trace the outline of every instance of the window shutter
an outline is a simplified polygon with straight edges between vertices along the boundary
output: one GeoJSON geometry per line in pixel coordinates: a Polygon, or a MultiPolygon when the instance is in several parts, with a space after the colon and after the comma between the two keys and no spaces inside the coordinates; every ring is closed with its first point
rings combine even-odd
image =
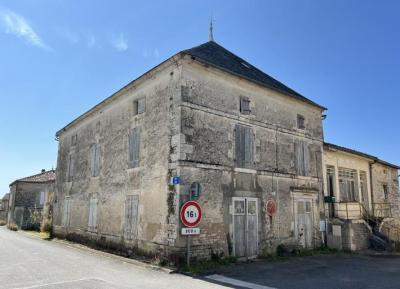
{"type": "Polygon", "coordinates": [[[302,142],[304,157],[303,155],[304,161],[304,176],[309,176],[310,172],[310,154],[309,147],[307,142],[302,142]]]}
{"type": "Polygon", "coordinates": [[[95,167],[94,165],[95,176],[98,176],[100,172],[100,161],[101,153],[101,149],[99,144],[96,144],[95,149],[95,167]]]}
{"type": "Polygon", "coordinates": [[[244,166],[248,168],[251,168],[253,164],[253,155],[254,147],[253,149],[254,144],[254,140],[253,142],[254,137],[251,128],[247,127],[243,127],[244,135],[244,166]]]}
{"type": "Polygon", "coordinates": [[[236,163],[236,167],[243,167],[243,149],[242,145],[243,133],[243,127],[239,125],[236,125],[235,128],[235,149],[236,163]]]}
{"type": "Polygon", "coordinates": [[[137,234],[137,228],[138,206],[138,196],[127,196],[126,200],[125,215],[125,235],[128,240],[131,240],[136,238],[137,234]]]}
{"type": "Polygon", "coordinates": [[[91,175],[92,177],[96,176],[95,168],[96,156],[96,144],[92,144],[91,147],[91,166],[90,164],[91,171],[91,175]]]}
{"type": "Polygon", "coordinates": [[[129,167],[132,168],[137,167],[139,166],[140,154],[140,132],[139,128],[133,128],[130,133],[129,140],[129,167]]]}

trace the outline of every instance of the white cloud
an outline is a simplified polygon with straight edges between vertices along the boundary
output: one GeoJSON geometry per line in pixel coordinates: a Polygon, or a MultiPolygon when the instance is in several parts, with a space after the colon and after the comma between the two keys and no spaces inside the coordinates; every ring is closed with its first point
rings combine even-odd
{"type": "Polygon", "coordinates": [[[39,47],[43,49],[49,50],[50,48],[46,45],[44,43],[37,33],[33,29],[25,18],[9,10],[0,10],[0,21],[3,27],[5,33],[12,34],[18,37],[23,39],[33,46],[39,47]]]}
{"type": "Polygon", "coordinates": [[[115,48],[119,51],[126,51],[128,48],[128,41],[126,37],[125,37],[123,33],[120,33],[118,36],[114,37],[113,38],[112,43],[115,48]]]}

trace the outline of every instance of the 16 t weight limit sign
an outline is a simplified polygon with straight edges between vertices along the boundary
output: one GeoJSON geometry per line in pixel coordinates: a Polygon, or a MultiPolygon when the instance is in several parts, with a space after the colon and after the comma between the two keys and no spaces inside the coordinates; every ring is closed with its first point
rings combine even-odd
{"type": "Polygon", "coordinates": [[[202,213],[200,205],[197,202],[193,201],[188,201],[181,207],[180,216],[182,223],[187,227],[194,227],[199,224],[200,221],[202,216],[202,213]]]}

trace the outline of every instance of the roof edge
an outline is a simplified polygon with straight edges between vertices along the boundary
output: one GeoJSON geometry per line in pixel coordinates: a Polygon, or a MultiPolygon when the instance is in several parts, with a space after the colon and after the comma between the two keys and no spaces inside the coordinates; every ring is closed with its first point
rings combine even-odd
{"type": "Polygon", "coordinates": [[[56,132],[55,137],[56,135],[56,139],[58,139],[60,135],[78,122],[84,119],[90,115],[92,113],[96,111],[112,100],[123,92],[128,89],[137,82],[141,80],[147,75],[151,73],[158,68],[159,68],[169,62],[172,62],[174,58],[178,57],[183,54],[181,53],[183,52],[178,52],[157,65],[148,70],[147,71],[128,83],[106,98],[99,103],[95,105],[77,117],[69,123],[62,128],[56,132]]]}
{"type": "Polygon", "coordinates": [[[352,154],[354,154],[365,158],[370,159],[375,162],[378,163],[400,170],[400,166],[387,162],[378,158],[378,157],[371,155],[352,149],[337,145],[332,143],[324,142],[324,146],[335,149],[352,154]]]}

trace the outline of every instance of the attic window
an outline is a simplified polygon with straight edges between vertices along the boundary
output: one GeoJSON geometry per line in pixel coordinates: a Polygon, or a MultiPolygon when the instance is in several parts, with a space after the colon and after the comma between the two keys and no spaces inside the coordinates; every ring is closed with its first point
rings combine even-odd
{"type": "Polygon", "coordinates": [[[243,114],[249,114],[251,113],[250,104],[250,99],[247,97],[241,96],[240,99],[240,112],[243,114]]]}
{"type": "Polygon", "coordinates": [[[140,114],[145,112],[145,99],[144,97],[139,99],[138,99],[134,101],[134,115],[140,114]]]}
{"type": "Polygon", "coordinates": [[[305,128],[305,117],[303,115],[299,114],[297,116],[297,128],[300,129],[304,130],[305,128]]]}
{"type": "Polygon", "coordinates": [[[77,144],[77,134],[75,134],[71,136],[71,145],[74,146],[77,144]]]}

